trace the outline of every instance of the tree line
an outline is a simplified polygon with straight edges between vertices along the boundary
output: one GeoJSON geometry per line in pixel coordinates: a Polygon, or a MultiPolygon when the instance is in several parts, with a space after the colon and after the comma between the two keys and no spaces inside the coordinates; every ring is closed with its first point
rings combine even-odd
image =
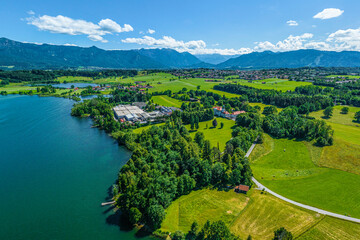
{"type": "Polygon", "coordinates": [[[231,93],[241,94],[243,98],[247,98],[248,101],[253,102],[260,102],[265,104],[274,105],[283,108],[287,107],[292,106],[300,107],[304,105],[308,105],[309,111],[316,111],[325,108],[329,106],[333,106],[333,100],[331,97],[324,95],[314,95],[310,96],[302,94],[298,94],[297,92],[284,92],[273,90],[267,90],[257,89],[252,87],[235,84],[221,84],[219,85],[215,85],[214,89],[231,93]]]}

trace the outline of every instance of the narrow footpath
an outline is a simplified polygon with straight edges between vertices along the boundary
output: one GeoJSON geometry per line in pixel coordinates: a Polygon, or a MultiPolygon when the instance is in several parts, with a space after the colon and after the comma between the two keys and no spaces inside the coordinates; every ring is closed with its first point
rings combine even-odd
{"type": "MultiPolygon", "coordinates": [[[[267,192],[276,197],[294,205],[316,212],[320,213],[321,214],[326,215],[345,220],[353,222],[360,223],[360,219],[354,218],[347,216],[327,211],[314,207],[307,205],[291,200],[272,191],[263,185],[253,177],[252,176],[252,181],[256,184],[259,189],[262,189],[267,192]]],[[[245,157],[249,157],[256,145],[256,141],[255,141],[250,148],[246,154],[245,157]]]]}

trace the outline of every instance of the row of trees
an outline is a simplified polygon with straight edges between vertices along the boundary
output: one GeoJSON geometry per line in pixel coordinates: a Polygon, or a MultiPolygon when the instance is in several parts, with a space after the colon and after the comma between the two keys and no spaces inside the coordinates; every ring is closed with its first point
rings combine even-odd
{"type": "MultiPolygon", "coordinates": [[[[181,231],[177,231],[173,234],[171,234],[171,239],[174,240],[239,240],[241,239],[231,233],[229,229],[224,222],[220,220],[212,223],[208,221],[204,224],[203,228],[200,229],[197,222],[194,222],[191,226],[190,230],[185,234],[181,231]]],[[[292,233],[288,231],[283,227],[282,227],[274,231],[274,236],[271,240],[292,240],[293,238],[292,233]]],[[[251,234],[247,238],[247,240],[252,240],[251,234]]]]}

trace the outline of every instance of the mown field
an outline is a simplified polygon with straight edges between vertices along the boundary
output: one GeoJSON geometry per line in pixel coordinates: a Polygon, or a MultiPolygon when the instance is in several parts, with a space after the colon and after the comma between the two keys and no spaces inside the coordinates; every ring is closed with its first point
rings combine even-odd
{"type": "Polygon", "coordinates": [[[226,143],[226,142],[230,140],[232,136],[231,134],[233,129],[232,129],[235,125],[235,121],[222,118],[216,118],[218,123],[217,127],[215,129],[212,124],[212,120],[199,123],[199,129],[191,132],[190,125],[186,125],[186,128],[190,131],[190,135],[191,135],[193,139],[197,131],[202,132],[204,133],[205,139],[210,140],[211,146],[213,147],[217,147],[219,143],[220,150],[223,151],[225,147],[226,143]],[[220,129],[220,125],[222,121],[224,123],[224,127],[220,129]]]}
{"type": "MultiPolygon", "coordinates": [[[[226,191],[205,189],[194,191],[187,195],[181,197],[173,202],[166,211],[166,217],[161,226],[161,230],[165,232],[173,232],[179,229],[187,233],[191,225],[195,220],[201,227],[208,219],[212,221],[222,220],[227,224],[231,231],[242,239],[246,239],[250,235],[255,239],[271,239],[275,230],[281,227],[284,227],[293,233],[295,237],[301,236],[313,227],[321,223],[324,218],[322,215],[299,208],[276,198],[266,193],[262,194],[260,190],[251,190],[247,195],[234,193],[232,190],[226,191]]],[[[326,230],[330,233],[334,233],[337,229],[332,227],[326,230]]],[[[339,220],[339,227],[344,222],[339,220]]],[[[360,229],[360,225],[354,225],[360,229]]]]}
{"type": "Polygon", "coordinates": [[[157,96],[153,96],[151,99],[154,103],[162,106],[171,107],[175,107],[180,108],[182,104],[182,102],[174,98],[169,97],[166,95],[159,95],[157,96]]]}
{"type": "Polygon", "coordinates": [[[332,240],[345,239],[360,239],[360,224],[358,224],[329,217],[326,217],[318,223],[303,234],[297,239],[302,240],[332,240]]]}
{"type": "MultiPolygon", "coordinates": [[[[357,202],[360,197],[360,188],[356,187],[360,184],[360,176],[355,174],[330,168],[319,167],[317,164],[320,160],[323,154],[324,149],[313,146],[312,144],[301,141],[282,139],[265,138],[266,146],[258,145],[253,153],[257,157],[251,157],[252,164],[251,165],[254,175],[259,181],[272,190],[290,199],[306,204],[337,213],[360,218],[360,206],[357,202]]],[[[341,160],[346,162],[346,159],[341,160]]]]}
{"type": "Polygon", "coordinates": [[[234,80],[237,82],[242,85],[248,86],[260,89],[273,89],[281,91],[286,91],[291,90],[291,91],[295,90],[296,87],[301,86],[310,85],[313,83],[305,82],[290,81],[285,79],[268,78],[270,79],[256,80],[250,82],[247,80],[234,80]]]}

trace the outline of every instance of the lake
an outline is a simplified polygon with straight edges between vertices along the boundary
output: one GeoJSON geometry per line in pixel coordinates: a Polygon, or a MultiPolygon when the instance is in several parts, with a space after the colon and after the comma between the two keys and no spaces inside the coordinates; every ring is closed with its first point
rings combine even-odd
{"type": "MultiPolygon", "coordinates": [[[[9,95],[0,97],[0,239],[137,239],[134,230],[123,229],[117,225],[121,220],[114,210],[108,207],[100,207],[101,202],[105,202],[109,196],[108,191],[116,179],[119,170],[126,162],[130,156],[130,152],[120,146],[103,131],[91,127],[91,119],[80,119],[70,116],[71,108],[74,102],[68,99],[48,97],[9,95]]],[[[147,237],[139,239],[150,239],[147,237]]]]}

